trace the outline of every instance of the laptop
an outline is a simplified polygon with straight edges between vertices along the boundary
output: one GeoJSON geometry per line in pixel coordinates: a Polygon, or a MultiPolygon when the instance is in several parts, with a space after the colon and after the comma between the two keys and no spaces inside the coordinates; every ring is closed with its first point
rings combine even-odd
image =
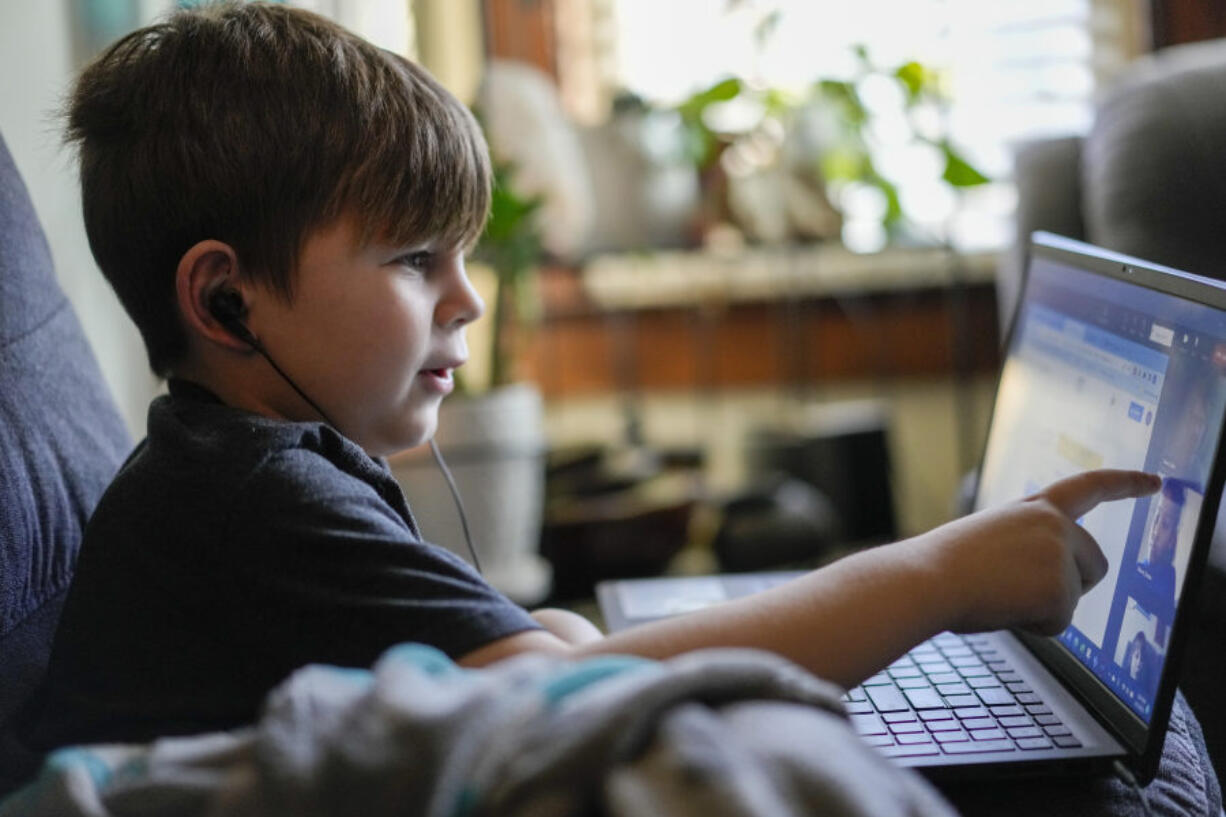
{"type": "MultiPolygon", "coordinates": [[[[1016,630],[962,636],[945,632],[919,646],[846,695],[844,701],[860,737],[886,756],[935,778],[1090,772],[1123,761],[1143,783],[1156,773],[1176,685],[1189,614],[1208,552],[1226,472],[1219,452],[1226,409],[1226,288],[1223,284],[1046,233],[1031,238],[1024,284],[1006,348],[973,505],[977,511],[1017,499],[1071,473],[1102,467],[1146,470],[1163,476],[1163,489],[1153,496],[1102,504],[1078,520],[1099,542],[1111,565],[1107,576],[1082,598],[1066,631],[1051,639],[1016,630]]],[[[798,575],[779,573],[610,581],[597,586],[599,605],[611,631],[764,590],[798,575]]]]}

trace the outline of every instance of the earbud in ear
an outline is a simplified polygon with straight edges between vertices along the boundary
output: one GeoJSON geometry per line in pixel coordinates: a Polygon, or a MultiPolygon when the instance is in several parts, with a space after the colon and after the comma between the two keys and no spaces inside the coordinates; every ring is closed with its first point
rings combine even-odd
{"type": "Polygon", "coordinates": [[[256,340],[243,321],[247,311],[242,296],[237,290],[229,288],[219,288],[209,295],[207,305],[211,315],[236,338],[254,347],[258,345],[256,340]]]}
{"type": "Polygon", "coordinates": [[[211,314],[220,321],[229,320],[240,320],[246,315],[246,309],[241,294],[236,290],[228,288],[219,288],[210,294],[208,300],[208,307],[211,314]]]}

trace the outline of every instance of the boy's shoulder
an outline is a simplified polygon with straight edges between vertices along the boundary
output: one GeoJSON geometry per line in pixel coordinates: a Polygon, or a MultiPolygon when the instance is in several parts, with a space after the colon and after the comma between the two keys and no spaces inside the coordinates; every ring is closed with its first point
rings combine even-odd
{"type": "Polygon", "coordinates": [[[196,517],[214,527],[226,519],[265,518],[312,511],[310,515],[374,517],[415,539],[418,535],[398,485],[384,464],[323,423],[285,421],[252,414],[225,405],[207,391],[190,383],[174,382],[169,394],[156,398],[149,408],[148,435],[120,470],[98,509],[125,518],[135,513],[152,519],[168,512],[179,522],[196,517]]]}

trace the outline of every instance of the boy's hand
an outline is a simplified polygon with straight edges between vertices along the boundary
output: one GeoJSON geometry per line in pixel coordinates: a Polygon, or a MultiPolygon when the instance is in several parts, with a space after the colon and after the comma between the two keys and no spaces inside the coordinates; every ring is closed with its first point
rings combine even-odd
{"type": "Polygon", "coordinates": [[[1068,477],[1023,500],[957,520],[919,537],[921,546],[929,548],[932,563],[940,572],[937,586],[947,589],[953,630],[965,632],[984,631],[1018,626],[1048,635],[1058,634],[1068,625],[1080,596],[1106,575],[1108,563],[1097,543],[1076,521],[1102,502],[1147,495],[1159,490],[1162,481],[1156,476],[1134,471],[1097,470],[1068,477]]]}

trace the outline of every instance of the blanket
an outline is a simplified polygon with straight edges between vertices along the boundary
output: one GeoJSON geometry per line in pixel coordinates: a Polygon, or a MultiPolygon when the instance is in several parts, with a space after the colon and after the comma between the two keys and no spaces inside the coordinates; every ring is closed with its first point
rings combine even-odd
{"type": "Polygon", "coordinates": [[[463,670],[433,648],[407,643],[387,651],[369,672],[312,665],[299,671],[270,694],[259,723],[238,731],[158,740],[150,744],[73,747],[51,755],[38,779],[0,803],[0,817],[75,817],[257,815],[479,817],[483,815],[736,815],[950,815],[953,810],[916,774],[890,765],[857,739],[843,716],[839,689],[770,654],[746,650],[709,650],[662,662],[628,657],[605,657],[574,661],[535,655],[520,656],[483,670],[463,670]]]}

